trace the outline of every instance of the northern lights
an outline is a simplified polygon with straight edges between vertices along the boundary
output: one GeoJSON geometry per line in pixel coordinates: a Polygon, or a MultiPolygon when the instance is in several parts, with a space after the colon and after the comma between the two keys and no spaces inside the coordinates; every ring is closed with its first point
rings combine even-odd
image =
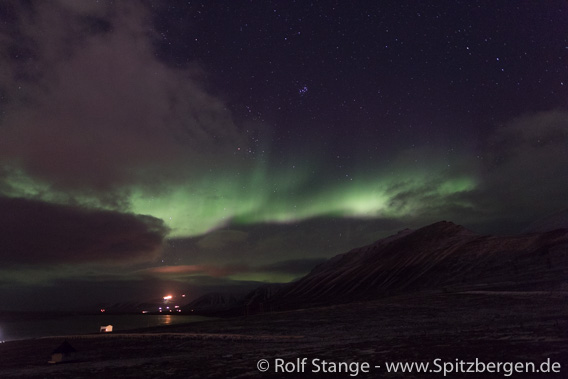
{"type": "Polygon", "coordinates": [[[290,281],[306,273],[320,261],[403,229],[447,219],[483,233],[516,233],[536,219],[566,208],[565,197],[568,187],[568,6],[559,0],[540,4],[441,1],[427,5],[398,2],[326,3],[268,2],[235,3],[129,1],[124,3],[54,0],[21,2],[9,1],[0,7],[2,73],[0,77],[0,200],[5,241],[1,251],[0,301],[8,308],[27,307],[56,291],[73,285],[76,304],[107,301],[104,294],[112,293],[116,301],[179,289],[198,295],[208,291],[247,288],[261,282],[290,281]],[[27,293],[30,299],[16,302],[15,292],[27,293]],[[88,302],[79,293],[93,294],[88,302]]]}
{"type": "MultiPolygon", "coordinates": [[[[291,223],[319,217],[358,218],[397,218],[419,213],[424,209],[423,199],[429,199],[428,205],[448,203],[453,195],[475,190],[476,179],[464,176],[444,176],[444,169],[437,170],[430,166],[429,171],[400,167],[395,170],[382,170],[375,173],[376,178],[370,177],[372,173],[350,176],[327,182],[314,183],[314,178],[319,178],[315,170],[293,168],[282,174],[268,174],[265,169],[253,170],[253,174],[214,173],[193,179],[191,183],[179,183],[167,189],[155,191],[141,187],[125,190],[128,196],[123,200],[128,211],[136,214],[149,215],[163,220],[170,229],[169,237],[178,238],[198,236],[230,224],[243,225],[262,223],[291,223]],[[399,203],[396,199],[399,194],[421,192],[416,198],[399,203]]],[[[6,184],[10,189],[9,194],[13,197],[40,199],[47,202],[65,202],[67,195],[49,189],[48,185],[36,182],[30,177],[20,173],[7,177],[6,184]]],[[[74,199],[86,207],[97,203],[97,199],[79,195],[74,199]]],[[[99,208],[115,209],[103,204],[99,208]]]]}

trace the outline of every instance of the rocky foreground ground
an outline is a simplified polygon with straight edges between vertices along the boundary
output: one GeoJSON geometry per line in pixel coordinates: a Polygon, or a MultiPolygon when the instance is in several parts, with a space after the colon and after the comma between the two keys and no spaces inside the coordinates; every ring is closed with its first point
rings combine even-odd
{"type": "Polygon", "coordinates": [[[97,377],[138,378],[177,377],[213,378],[330,377],[428,378],[443,377],[443,373],[388,373],[385,362],[430,362],[430,368],[437,371],[439,366],[431,366],[436,358],[438,363],[459,361],[504,362],[534,362],[539,364],[549,359],[560,364],[561,373],[514,373],[508,377],[505,373],[448,373],[446,377],[455,378],[531,378],[568,377],[568,295],[564,292],[504,292],[470,291],[458,293],[422,293],[378,300],[319,308],[273,313],[134,331],[128,333],[78,336],[68,337],[69,342],[79,351],[72,362],[54,365],[48,363],[51,351],[63,342],[63,337],[8,342],[0,345],[0,377],[43,378],[82,378],[97,377]],[[333,367],[320,365],[324,362],[358,362],[348,372],[332,373],[333,367]],[[274,365],[279,362],[288,363],[289,373],[275,373],[274,365]],[[319,369],[328,373],[312,373],[311,359],[320,359],[319,369]],[[256,366],[261,359],[267,359],[268,371],[260,372],[256,366]],[[364,362],[370,365],[369,373],[353,371],[364,362]],[[302,374],[301,358],[308,358],[302,374]]]}

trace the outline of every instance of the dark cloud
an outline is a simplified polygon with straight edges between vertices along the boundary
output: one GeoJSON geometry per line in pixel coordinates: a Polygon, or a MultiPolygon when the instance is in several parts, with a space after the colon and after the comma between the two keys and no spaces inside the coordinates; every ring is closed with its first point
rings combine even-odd
{"type": "Polygon", "coordinates": [[[197,245],[202,249],[211,250],[232,249],[242,244],[246,241],[248,237],[248,233],[242,231],[234,230],[218,230],[207,234],[201,238],[197,241],[197,245]]]}
{"type": "Polygon", "coordinates": [[[134,276],[124,275],[120,278],[114,277],[61,278],[53,280],[47,285],[32,285],[17,282],[7,283],[0,283],[0,301],[3,310],[75,310],[96,311],[100,306],[116,303],[151,302],[160,299],[167,294],[186,294],[185,304],[209,292],[238,293],[244,294],[262,284],[257,282],[236,281],[225,278],[218,278],[206,276],[193,276],[184,281],[171,280],[167,278],[147,277],[142,278],[134,276]]]}
{"type": "Polygon", "coordinates": [[[405,215],[399,220],[406,220],[409,225],[426,224],[443,219],[454,221],[484,233],[518,233],[534,220],[567,207],[565,195],[568,191],[568,113],[564,111],[546,111],[517,117],[494,129],[476,153],[463,151],[445,162],[439,158],[444,154],[432,147],[399,152],[395,165],[402,171],[409,168],[413,169],[422,162],[423,167],[416,172],[429,174],[396,182],[386,191],[390,196],[389,206],[405,215]],[[462,190],[453,192],[450,184],[447,193],[441,190],[440,183],[460,183],[461,178],[472,183],[462,190]],[[444,167],[437,170],[427,167],[444,167]]]}
{"type": "Polygon", "coordinates": [[[20,265],[30,266],[84,263],[119,264],[131,264],[152,261],[160,255],[163,238],[168,231],[161,220],[148,216],[134,215],[108,211],[97,211],[51,204],[38,201],[0,197],[0,261],[3,268],[20,265]]]}
{"type": "Polygon", "coordinates": [[[301,259],[282,261],[260,267],[258,270],[265,272],[283,273],[290,274],[302,274],[306,273],[310,271],[318,265],[324,262],[327,259],[319,258],[312,258],[310,259],[301,259]]]}
{"type": "Polygon", "coordinates": [[[325,261],[323,258],[309,258],[305,259],[288,260],[259,266],[253,266],[241,264],[227,265],[218,264],[158,266],[145,269],[138,272],[139,274],[168,278],[175,278],[182,279],[193,276],[207,276],[217,278],[240,274],[260,273],[267,274],[290,274],[299,276],[305,274],[311,270],[317,265],[325,261]]]}
{"type": "Polygon", "coordinates": [[[224,265],[218,264],[216,265],[186,265],[164,266],[159,266],[146,269],[140,272],[144,274],[155,275],[162,277],[183,278],[196,275],[198,276],[223,277],[232,275],[237,273],[250,272],[251,268],[245,265],[224,265]]]}
{"type": "Polygon", "coordinates": [[[394,233],[408,226],[422,226],[417,222],[413,223],[406,220],[382,219],[363,219],[316,218],[288,224],[258,224],[246,226],[240,225],[212,232],[200,237],[170,239],[165,246],[163,257],[165,264],[174,267],[178,265],[191,267],[192,271],[198,266],[205,272],[204,267],[231,267],[250,272],[270,272],[302,275],[307,272],[323,259],[346,251],[358,246],[363,246],[394,233]]]}
{"type": "Polygon", "coordinates": [[[568,113],[564,111],[551,111],[526,115],[515,119],[497,129],[489,139],[481,184],[475,198],[476,203],[480,208],[493,215],[501,215],[527,223],[566,207],[566,193],[568,193],[568,121],[568,113]]]}
{"type": "MultiPolygon", "coordinates": [[[[149,15],[144,4],[133,2],[116,4],[66,1],[51,2],[33,2],[31,7],[12,5],[14,18],[0,40],[0,63],[6,69],[0,78],[0,89],[10,105],[3,108],[4,117],[1,124],[0,163],[20,175],[31,177],[36,182],[49,187],[51,192],[59,191],[70,196],[78,194],[94,198],[107,205],[120,206],[119,199],[128,194],[128,188],[139,185],[157,190],[172,182],[182,182],[219,161],[230,166],[235,160],[226,159],[229,153],[246,144],[223,101],[209,94],[204,87],[202,70],[194,66],[182,70],[169,67],[157,58],[153,50],[149,15]]],[[[14,182],[14,174],[7,180],[14,182]]]]}

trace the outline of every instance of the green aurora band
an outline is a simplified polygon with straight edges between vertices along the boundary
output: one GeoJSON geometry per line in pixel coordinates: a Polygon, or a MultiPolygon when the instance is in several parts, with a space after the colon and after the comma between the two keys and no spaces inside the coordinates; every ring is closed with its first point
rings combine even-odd
{"type": "MultiPolygon", "coordinates": [[[[159,193],[138,186],[131,190],[128,200],[130,204],[129,212],[148,215],[162,219],[171,230],[170,237],[188,237],[201,235],[230,224],[244,225],[260,223],[291,223],[316,217],[385,218],[412,216],[425,207],[424,200],[429,207],[444,204],[452,195],[476,189],[476,182],[473,178],[465,176],[446,177],[423,172],[406,172],[404,176],[385,176],[377,175],[377,179],[363,178],[349,178],[340,182],[322,182],[315,186],[308,170],[301,171],[295,168],[295,172],[276,176],[260,173],[249,175],[234,174],[203,177],[200,181],[174,186],[159,193]],[[396,199],[402,194],[409,194],[403,202],[396,199]]],[[[25,176],[19,176],[19,180],[13,180],[11,195],[59,203],[64,194],[50,192],[47,185],[42,185],[25,176]]],[[[97,203],[95,199],[84,196],[77,200],[87,207],[97,203]]]]}
{"type": "MultiPolygon", "coordinates": [[[[425,209],[447,204],[452,195],[474,190],[477,181],[472,177],[461,174],[450,174],[442,169],[432,170],[400,168],[396,170],[365,172],[332,180],[310,168],[301,169],[294,167],[284,170],[268,170],[266,165],[257,165],[257,169],[219,174],[212,172],[181,184],[164,185],[162,190],[156,191],[140,185],[126,188],[128,206],[123,211],[147,215],[162,219],[171,230],[169,237],[178,238],[198,236],[228,225],[246,225],[262,223],[291,223],[318,217],[355,218],[386,218],[411,217],[425,209]]],[[[3,190],[5,196],[33,198],[56,203],[69,203],[69,194],[51,190],[49,185],[34,179],[15,169],[8,181],[9,191],[3,190]]],[[[74,194],[72,200],[84,206],[117,210],[99,201],[95,195],[74,194]]],[[[471,206],[462,202],[459,206],[471,206]]]]}

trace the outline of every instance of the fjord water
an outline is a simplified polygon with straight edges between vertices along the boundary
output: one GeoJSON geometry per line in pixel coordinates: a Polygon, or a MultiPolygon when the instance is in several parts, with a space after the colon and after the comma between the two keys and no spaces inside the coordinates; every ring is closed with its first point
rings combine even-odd
{"type": "Polygon", "coordinates": [[[199,316],[167,315],[107,315],[82,315],[64,316],[35,319],[26,319],[21,321],[15,320],[0,320],[0,342],[5,341],[53,336],[80,334],[98,333],[101,325],[113,325],[113,331],[118,332],[130,329],[169,325],[202,321],[209,318],[199,316]]]}

